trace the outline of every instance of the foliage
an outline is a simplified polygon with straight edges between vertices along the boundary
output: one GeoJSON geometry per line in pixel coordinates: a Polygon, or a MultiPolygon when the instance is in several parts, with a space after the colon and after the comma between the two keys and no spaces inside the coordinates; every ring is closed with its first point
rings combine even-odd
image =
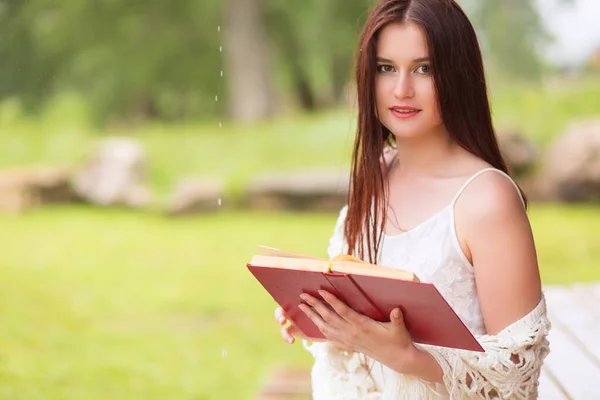
{"type": "Polygon", "coordinates": [[[479,27],[482,32],[482,40],[484,48],[491,54],[491,65],[502,70],[509,75],[530,78],[540,76],[542,66],[540,56],[535,51],[549,40],[548,36],[533,3],[528,1],[514,0],[491,0],[478,3],[473,14],[474,24],[479,27]]]}
{"type": "Polygon", "coordinates": [[[220,2],[183,0],[175,2],[111,1],[87,2],[60,0],[29,0],[25,1],[5,0],[0,5],[0,69],[3,85],[0,89],[0,99],[15,96],[21,99],[28,110],[35,110],[55,95],[64,91],[80,93],[92,106],[95,121],[105,121],[110,118],[156,118],[164,120],[191,118],[199,114],[212,115],[220,109],[214,99],[214,95],[223,91],[218,72],[223,69],[219,49],[220,36],[218,30],[221,9],[220,2]]]}
{"type": "MultiPolygon", "coordinates": [[[[65,92],[77,94],[87,102],[91,118],[97,123],[151,119],[165,121],[192,120],[217,115],[225,116],[229,84],[225,59],[220,49],[227,46],[225,31],[218,30],[227,12],[227,2],[216,0],[145,1],[106,0],[90,2],[74,0],[0,0],[0,101],[16,97],[27,111],[39,111],[65,92]]],[[[352,60],[358,34],[368,8],[376,0],[262,0],[265,6],[268,33],[273,61],[270,65],[271,75],[277,78],[279,94],[285,98],[294,97],[294,102],[306,109],[315,109],[343,102],[346,83],[351,75],[352,60]]],[[[509,75],[530,76],[539,73],[540,63],[536,50],[545,34],[532,0],[488,0],[481,2],[462,0],[480,31],[490,60],[509,75]]]]}
{"type": "Polygon", "coordinates": [[[349,2],[342,0],[310,0],[306,1],[272,0],[265,0],[267,5],[267,18],[273,41],[274,55],[278,61],[279,69],[285,78],[282,85],[291,89],[296,95],[301,106],[305,109],[313,109],[318,107],[319,97],[325,97],[325,104],[343,101],[347,82],[350,80],[352,61],[358,36],[368,8],[373,4],[373,0],[361,0],[349,2]]]}

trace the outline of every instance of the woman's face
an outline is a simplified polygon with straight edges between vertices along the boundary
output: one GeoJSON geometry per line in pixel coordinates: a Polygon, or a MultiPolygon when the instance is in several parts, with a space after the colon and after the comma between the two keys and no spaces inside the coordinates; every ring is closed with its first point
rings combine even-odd
{"type": "Polygon", "coordinates": [[[380,122],[393,133],[397,140],[424,135],[438,131],[443,126],[438,104],[425,36],[420,27],[412,23],[393,23],[383,28],[378,39],[376,48],[377,64],[377,71],[375,81],[377,111],[380,122]]]}

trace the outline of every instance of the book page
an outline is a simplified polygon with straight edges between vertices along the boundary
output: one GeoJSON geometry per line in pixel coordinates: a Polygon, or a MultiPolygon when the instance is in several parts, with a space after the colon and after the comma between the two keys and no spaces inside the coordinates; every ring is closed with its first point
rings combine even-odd
{"type": "Polygon", "coordinates": [[[384,277],[388,278],[405,280],[408,281],[419,281],[418,277],[413,273],[409,271],[381,266],[371,264],[342,261],[333,261],[332,264],[331,272],[338,273],[356,274],[360,275],[384,277]]]}
{"type": "Polygon", "coordinates": [[[271,247],[262,245],[259,245],[258,247],[261,254],[267,256],[281,257],[292,258],[308,259],[323,260],[324,262],[324,259],[316,257],[304,255],[296,253],[286,251],[271,247]]]}
{"type": "Polygon", "coordinates": [[[306,258],[296,258],[282,257],[259,255],[254,255],[250,263],[251,265],[267,267],[272,267],[285,269],[300,270],[318,272],[323,272],[328,267],[329,263],[327,260],[306,258]]]}

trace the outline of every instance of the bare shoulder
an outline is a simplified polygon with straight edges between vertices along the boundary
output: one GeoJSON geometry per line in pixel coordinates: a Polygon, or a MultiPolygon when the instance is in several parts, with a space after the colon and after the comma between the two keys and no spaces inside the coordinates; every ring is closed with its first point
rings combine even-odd
{"type": "Polygon", "coordinates": [[[510,179],[501,173],[496,171],[487,171],[482,173],[478,176],[467,186],[457,202],[457,213],[461,214],[467,219],[473,222],[480,222],[484,220],[504,219],[508,217],[515,218],[527,218],[526,212],[520,192],[510,179]]]}
{"type": "Polygon", "coordinates": [[[533,236],[529,221],[518,190],[508,177],[496,171],[488,171],[477,176],[466,188],[456,203],[455,214],[456,231],[461,247],[473,265],[479,300],[487,331],[491,334],[495,334],[533,309],[541,297],[541,285],[533,236]]]}

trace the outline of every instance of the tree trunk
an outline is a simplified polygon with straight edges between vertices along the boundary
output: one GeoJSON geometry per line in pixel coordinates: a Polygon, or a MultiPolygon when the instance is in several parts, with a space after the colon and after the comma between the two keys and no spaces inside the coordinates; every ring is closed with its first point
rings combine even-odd
{"type": "Polygon", "coordinates": [[[310,80],[303,64],[298,39],[293,33],[291,29],[291,21],[282,25],[278,31],[281,39],[280,51],[290,66],[291,79],[299,102],[302,109],[310,112],[316,108],[316,97],[310,82],[310,80]]]}
{"type": "Polygon", "coordinates": [[[332,87],[334,102],[338,104],[343,104],[347,96],[347,92],[346,92],[348,85],[351,81],[350,69],[351,61],[349,57],[338,54],[334,54],[332,57],[331,65],[332,87]]]}
{"type": "Polygon", "coordinates": [[[230,93],[230,115],[236,121],[250,123],[266,118],[273,114],[274,108],[274,101],[270,79],[267,41],[263,29],[263,7],[262,0],[228,0],[226,9],[227,17],[225,53],[227,57],[227,65],[226,72],[228,80],[230,93]]]}

